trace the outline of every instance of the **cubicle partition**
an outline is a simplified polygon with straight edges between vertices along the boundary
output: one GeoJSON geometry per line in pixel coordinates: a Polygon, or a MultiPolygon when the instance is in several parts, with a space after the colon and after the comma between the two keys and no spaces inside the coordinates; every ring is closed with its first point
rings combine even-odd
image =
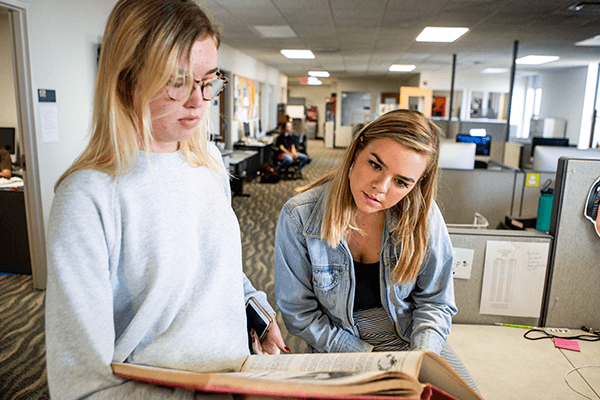
{"type": "Polygon", "coordinates": [[[550,234],[554,236],[554,244],[551,255],[544,308],[545,313],[543,322],[546,326],[578,328],[585,325],[600,330],[600,311],[598,307],[600,296],[600,238],[597,234],[592,223],[584,215],[584,209],[591,187],[600,176],[600,160],[593,160],[561,158],[558,165],[557,179],[550,230],[550,234]]]}
{"type": "Polygon", "coordinates": [[[455,265],[470,262],[470,275],[467,279],[457,277],[457,271],[455,267],[455,296],[458,312],[453,319],[453,323],[464,324],[485,324],[506,323],[533,326],[540,326],[546,263],[551,247],[552,237],[544,233],[525,231],[450,228],[449,233],[455,253],[455,265]],[[522,253],[527,253],[524,257],[514,256],[503,256],[496,259],[490,254],[492,246],[507,252],[518,250],[522,253]],[[492,296],[494,301],[486,306],[493,309],[493,314],[481,309],[492,296]],[[492,295],[488,285],[504,286],[504,292],[498,289],[492,295]],[[461,251],[472,254],[472,259],[466,260],[461,251]],[[484,284],[484,271],[488,274],[486,281],[489,285],[484,284]],[[536,258],[533,263],[530,255],[536,252],[536,258]],[[518,289],[527,285],[527,291],[518,289]]]}
{"type": "Polygon", "coordinates": [[[504,220],[506,216],[511,214],[520,207],[520,203],[514,203],[519,200],[521,196],[515,196],[516,190],[516,175],[521,173],[517,170],[505,169],[476,169],[472,170],[440,169],[437,201],[447,224],[468,224],[473,222],[475,212],[479,212],[488,220],[490,228],[495,229],[504,220]]]}

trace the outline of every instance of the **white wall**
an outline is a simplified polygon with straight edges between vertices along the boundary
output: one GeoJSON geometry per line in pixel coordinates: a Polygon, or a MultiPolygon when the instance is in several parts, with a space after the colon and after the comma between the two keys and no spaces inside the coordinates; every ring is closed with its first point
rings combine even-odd
{"type": "Polygon", "coordinates": [[[540,106],[540,118],[561,118],[567,120],[566,132],[566,136],[571,144],[577,145],[579,140],[585,88],[587,76],[587,67],[581,67],[577,68],[569,68],[540,73],[540,86],[542,90],[542,98],[540,106]]]}
{"type": "MultiPolygon", "coordinates": [[[[29,46],[32,74],[32,89],[51,89],[56,91],[58,118],[59,141],[54,143],[44,143],[42,139],[40,119],[36,92],[34,105],[35,125],[44,224],[47,228],[48,218],[54,194],[53,187],[59,177],[71,164],[84,148],[89,139],[89,127],[91,122],[97,46],[101,41],[106,20],[116,0],[95,0],[91,2],[75,0],[20,0],[19,3],[27,6],[29,46]]],[[[272,84],[279,90],[282,77],[279,72],[224,44],[219,51],[219,67],[251,79],[272,84]]],[[[2,45],[8,41],[2,40],[2,45]]]]}
{"type": "Polygon", "coordinates": [[[70,165],[87,143],[89,127],[91,119],[97,46],[100,42],[107,17],[116,0],[96,0],[92,2],[83,2],[76,0],[47,0],[43,1],[29,1],[28,17],[29,39],[33,86],[34,90],[41,89],[51,89],[56,91],[58,118],[59,142],[44,143],[42,139],[37,93],[34,98],[35,127],[44,221],[46,228],[53,196],[53,187],[58,178],[70,165]]]}
{"type": "Polygon", "coordinates": [[[16,140],[17,142],[20,134],[18,122],[16,104],[12,54],[11,41],[9,33],[9,23],[7,15],[0,15],[0,127],[12,127],[16,128],[16,140]]]}

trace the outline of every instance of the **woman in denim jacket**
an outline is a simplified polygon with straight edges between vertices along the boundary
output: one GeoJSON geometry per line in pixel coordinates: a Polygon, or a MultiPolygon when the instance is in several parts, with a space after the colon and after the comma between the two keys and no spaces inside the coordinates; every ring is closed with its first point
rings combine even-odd
{"type": "Polygon", "coordinates": [[[436,190],[441,131],[418,111],[398,110],[385,114],[363,128],[352,142],[340,167],[313,183],[299,189],[300,193],[287,202],[280,213],[275,240],[275,279],[277,303],[288,331],[304,340],[313,352],[341,352],[422,349],[440,354],[470,381],[468,373],[454,354],[445,344],[451,325],[452,316],[457,312],[454,299],[452,245],[442,216],[434,201],[436,190]]]}

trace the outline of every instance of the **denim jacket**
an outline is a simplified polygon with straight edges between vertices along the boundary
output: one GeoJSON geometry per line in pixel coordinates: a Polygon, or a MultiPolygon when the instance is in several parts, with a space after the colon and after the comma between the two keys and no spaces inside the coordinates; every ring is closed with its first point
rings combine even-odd
{"type": "MultiPolygon", "coordinates": [[[[308,344],[321,352],[343,352],[372,351],[372,346],[360,339],[360,334],[353,318],[355,278],[352,256],[347,243],[343,238],[338,247],[332,248],[320,237],[329,184],[325,184],[293,197],[284,206],[280,214],[276,232],[275,249],[275,278],[276,300],[289,333],[300,337],[308,344]]],[[[386,217],[381,249],[380,271],[380,283],[382,304],[393,322],[398,337],[411,343],[411,349],[422,349],[440,353],[450,331],[452,317],[457,311],[454,299],[453,276],[453,251],[445,223],[437,205],[433,202],[429,215],[428,250],[415,283],[399,285],[393,281],[392,270],[396,263],[401,250],[390,236],[390,230],[394,223],[394,218],[389,212],[386,217]]]]}

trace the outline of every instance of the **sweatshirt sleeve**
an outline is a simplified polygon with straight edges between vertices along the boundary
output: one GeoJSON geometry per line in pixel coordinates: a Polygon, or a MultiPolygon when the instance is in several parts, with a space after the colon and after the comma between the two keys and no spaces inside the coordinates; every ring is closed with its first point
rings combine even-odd
{"type": "Polygon", "coordinates": [[[133,399],[194,399],[194,392],[162,388],[154,385],[130,381],[113,376],[110,364],[113,360],[115,340],[115,328],[113,314],[113,295],[110,279],[110,258],[112,247],[118,239],[115,220],[119,217],[112,208],[112,193],[108,184],[98,183],[99,175],[75,173],[67,178],[60,186],[54,199],[49,222],[47,247],[48,271],[46,298],[46,325],[47,373],[51,398],[68,400],[81,398],[100,399],[128,398],[133,399]]]}

